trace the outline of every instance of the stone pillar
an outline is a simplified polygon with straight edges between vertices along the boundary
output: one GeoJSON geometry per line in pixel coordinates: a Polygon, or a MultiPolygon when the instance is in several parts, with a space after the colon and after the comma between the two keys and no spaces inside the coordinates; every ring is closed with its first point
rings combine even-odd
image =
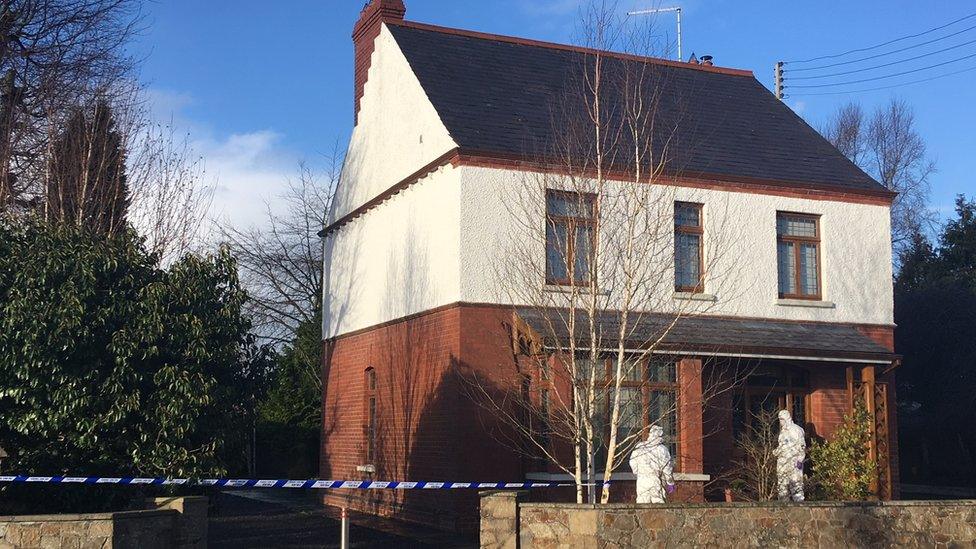
{"type": "Polygon", "coordinates": [[[518,498],[524,492],[512,491],[487,491],[481,493],[480,508],[480,547],[485,548],[514,549],[518,546],[518,498]]]}
{"type": "Polygon", "coordinates": [[[701,358],[682,358],[677,365],[678,403],[677,408],[678,432],[678,454],[676,462],[681,473],[703,473],[703,439],[702,362],[701,358]]]}
{"type": "Polygon", "coordinates": [[[209,501],[207,497],[201,496],[179,496],[177,497],[157,497],[148,501],[150,508],[163,510],[170,509],[180,512],[176,518],[174,535],[176,546],[182,548],[202,549],[207,547],[208,533],[208,511],[209,501]]]}

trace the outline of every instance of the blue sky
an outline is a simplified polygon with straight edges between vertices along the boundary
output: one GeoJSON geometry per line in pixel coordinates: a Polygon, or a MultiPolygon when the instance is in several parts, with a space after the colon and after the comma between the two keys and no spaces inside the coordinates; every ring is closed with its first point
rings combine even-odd
{"type": "MultiPolygon", "coordinates": [[[[188,132],[197,152],[205,158],[209,177],[216,179],[215,212],[239,224],[257,221],[264,201],[273,200],[286,178],[295,175],[300,160],[320,167],[336,143],[344,147],[352,126],[352,27],[365,0],[208,1],[169,0],[148,4],[146,30],[134,48],[145,60],[142,73],[149,86],[155,112],[188,132]]],[[[776,60],[802,59],[846,51],[921,32],[976,12],[975,3],[961,0],[924,3],[902,0],[796,2],[715,0],[621,0],[622,10],[678,4],[683,8],[683,53],[712,54],[719,65],[753,70],[761,82],[772,88],[772,68],[776,60]]],[[[976,182],[968,166],[976,147],[976,70],[926,83],[869,93],[787,98],[788,104],[816,127],[838,106],[854,96],[868,108],[896,96],[915,107],[918,126],[940,171],[932,177],[932,207],[946,214],[957,192],[976,196],[976,182]]],[[[408,19],[447,26],[561,42],[572,42],[580,0],[406,0],[408,19]]],[[[864,74],[876,76],[976,54],[975,44],[895,67],[864,74]]],[[[889,84],[976,67],[976,57],[914,75],[840,89],[854,89],[889,84]]],[[[976,39],[976,29],[926,48],[880,59],[879,64],[976,39]]],[[[976,25],[976,17],[915,41],[976,25]]],[[[662,32],[670,32],[673,19],[662,16],[657,22],[662,32]]],[[[907,40],[887,49],[913,44],[907,40]]]]}

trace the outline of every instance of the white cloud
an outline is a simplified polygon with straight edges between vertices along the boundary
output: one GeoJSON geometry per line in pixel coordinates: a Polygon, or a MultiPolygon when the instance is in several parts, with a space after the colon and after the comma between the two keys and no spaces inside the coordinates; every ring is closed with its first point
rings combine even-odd
{"type": "Polygon", "coordinates": [[[195,119],[187,115],[186,108],[194,104],[193,96],[185,93],[155,88],[147,90],[150,112],[158,122],[173,126],[176,134],[187,135],[193,156],[201,158],[205,172],[203,183],[214,191],[210,219],[213,224],[229,224],[239,228],[264,224],[268,204],[275,208],[275,200],[285,191],[289,178],[297,173],[300,156],[283,145],[284,136],[271,128],[259,128],[239,133],[221,134],[207,121],[195,119]]]}
{"type": "Polygon", "coordinates": [[[252,132],[231,135],[219,138],[212,137],[192,141],[193,150],[204,158],[207,182],[214,187],[212,218],[218,223],[229,223],[238,228],[263,224],[268,204],[275,208],[275,200],[284,192],[288,179],[297,171],[298,157],[280,144],[283,136],[271,130],[256,130],[252,132]]]}

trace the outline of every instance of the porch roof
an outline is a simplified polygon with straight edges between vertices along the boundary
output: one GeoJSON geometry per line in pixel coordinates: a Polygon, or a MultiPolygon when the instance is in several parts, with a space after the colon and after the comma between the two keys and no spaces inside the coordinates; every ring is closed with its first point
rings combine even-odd
{"type": "MultiPolygon", "coordinates": [[[[789,321],[697,315],[682,316],[641,313],[631,313],[625,342],[636,349],[643,349],[660,340],[655,350],[662,352],[680,352],[737,356],[761,355],[788,358],[809,357],[823,359],[889,361],[895,358],[894,353],[849,324],[789,321]]],[[[546,345],[564,344],[569,341],[568,310],[521,307],[516,309],[515,314],[546,345]]],[[[596,325],[602,348],[616,347],[620,330],[620,314],[614,310],[597,313],[596,325]]],[[[584,311],[577,315],[576,342],[588,341],[589,323],[584,311]]]]}

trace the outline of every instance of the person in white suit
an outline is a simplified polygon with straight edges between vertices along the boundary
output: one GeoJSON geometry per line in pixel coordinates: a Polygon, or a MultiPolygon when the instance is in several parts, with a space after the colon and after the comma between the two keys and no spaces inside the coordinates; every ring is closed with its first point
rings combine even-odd
{"type": "Polygon", "coordinates": [[[805,434],[803,428],[793,422],[789,411],[781,410],[778,414],[780,429],[778,437],[778,444],[774,452],[776,459],[777,483],[778,498],[782,501],[789,501],[800,502],[804,501],[804,488],[803,467],[806,449],[805,434]]]}
{"type": "Polygon", "coordinates": [[[663,438],[663,429],[659,426],[655,425],[650,428],[649,436],[646,441],[638,442],[635,446],[630,457],[630,467],[637,477],[636,486],[637,490],[636,503],[665,503],[668,494],[673,493],[675,489],[672,458],[663,438]]]}

